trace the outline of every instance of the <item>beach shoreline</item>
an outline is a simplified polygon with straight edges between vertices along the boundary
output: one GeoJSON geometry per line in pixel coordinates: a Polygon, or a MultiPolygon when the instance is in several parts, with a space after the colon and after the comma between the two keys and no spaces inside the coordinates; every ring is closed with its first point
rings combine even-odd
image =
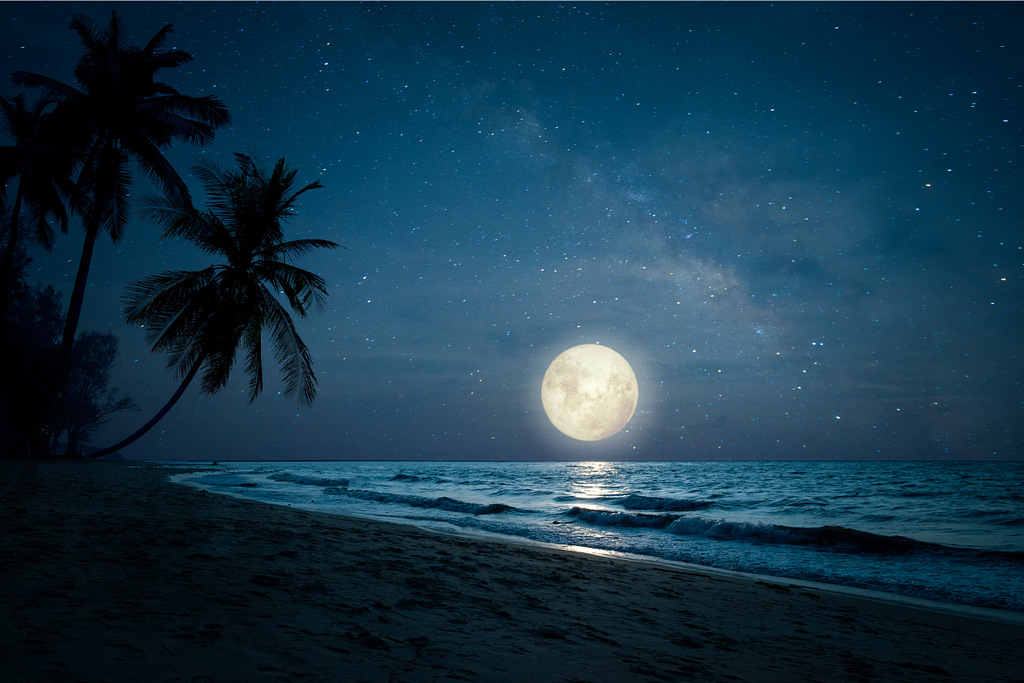
{"type": "Polygon", "coordinates": [[[3,680],[216,681],[426,681],[455,679],[486,681],[592,681],[697,680],[705,681],[1022,680],[1024,627],[805,587],[784,579],[765,581],[519,543],[442,534],[409,526],[297,509],[203,491],[167,481],[179,469],[143,463],[83,462],[2,464],[3,533],[0,537],[0,673],[3,680]]]}
{"type": "Polygon", "coordinates": [[[326,511],[314,506],[261,500],[228,490],[217,490],[188,480],[193,474],[201,472],[220,472],[219,465],[195,463],[183,468],[177,464],[171,465],[182,472],[170,476],[169,481],[176,484],[242,500],[281,507],[286,507],[345,518],[406,526],[428,533],[472,540],[479,540],[549,549],[553,551],[598,558],[613,559],[663,569],[702,573],[756,583],[763,582],[849,596],[916,609],[1024,626],[1024,613],[1003,609],[950,602],[944,602],[846,585],[825,583],[792,577],[750,573],[619,551],[551,543],[519,536],[502,534],[463,527],[442,529],[413,520],[398,518],[385,519],[373,516],[326,511]]]}

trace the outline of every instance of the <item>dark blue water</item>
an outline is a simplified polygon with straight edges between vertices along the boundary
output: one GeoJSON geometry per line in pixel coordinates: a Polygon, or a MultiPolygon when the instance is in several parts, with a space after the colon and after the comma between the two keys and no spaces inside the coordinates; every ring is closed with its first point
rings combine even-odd
{"type": "Polygon", "coordinates": [[[711,462],[541,463],[320,463],[230,463],[210,472],[176,476],[193,485],[273,503],[412,524],[449,532],[513,536],[531,541],[626,553],[741,572],[813,581],[946,602],[1024,612],[1024,462],[711,462]]]}

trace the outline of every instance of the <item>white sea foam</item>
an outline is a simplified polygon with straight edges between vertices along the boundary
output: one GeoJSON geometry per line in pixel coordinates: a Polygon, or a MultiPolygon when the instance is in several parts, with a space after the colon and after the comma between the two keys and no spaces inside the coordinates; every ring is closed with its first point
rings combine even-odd
{"type": "Polygon", "coordinates": [[[335,479],[316,477],[305,475],[297,475],[290,472],[283,472],[269,475],[268,478],[275,481],[286,482],[302,485],[313,486],[328,487],[332,486],[339,487],[344,487],[349,485],[349,479],[335,479]]]}

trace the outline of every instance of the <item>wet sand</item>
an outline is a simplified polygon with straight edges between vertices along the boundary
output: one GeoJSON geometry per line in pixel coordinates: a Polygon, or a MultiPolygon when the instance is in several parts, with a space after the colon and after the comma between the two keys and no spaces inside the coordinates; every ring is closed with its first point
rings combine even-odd
{"type": "Polygon", "coordinates": [[[175,681],[201,683],[236,681],[526,681],[607,682],[616,681],[1024,681],[1024,627],[917,609],[803,588],[674,569],[543,548],[438,535],[409,527],[303,511],[208,494],[166,481],[171,469],[106,462],[61,463],[3,463],[0,472],[0,681],[175,681]]]}

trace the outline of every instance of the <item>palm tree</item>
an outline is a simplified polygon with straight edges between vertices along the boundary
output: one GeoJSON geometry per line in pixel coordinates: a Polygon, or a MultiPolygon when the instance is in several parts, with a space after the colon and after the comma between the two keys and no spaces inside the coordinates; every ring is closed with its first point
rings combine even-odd
{"type": "Polygon", "coordinates": [[[201,146],[212,142],[215,129],[230,122],[230,114],[216,96],[188,97],[154,78],[160,69],[174,68],[193,60],[192,54],[176,49],[160,49],[172,30],[170,23],[157,32],[144,48],[128,45],[126,30],[115,10],[108,25],[100,31],[85,15],[75,15],[69,27],[77,32],[85,51],[73,71],[79,89],[43,75],[21,71],[11,75],[15,84],[41,88],[47,97],[59,102],[54,115],[62,127],[81,141],[84,152],[72,204],[82,217],[86,236],[75,284],[71,296],[61,344],[62,364],[69,362],[82,306],[93,250],[102,227],[116,243],[123,234],[129,215],[131,175],[130,160],[159,185],[168,197],[186,203],[190,201],[186,185],[161,152],[177,139],[201,146]]]}
{"type": "MultiPolygon", "coordinates": [[[[74,158],[73,149],[53,133],[49,108],[53,101],[40,98],[30,109],[26,104],[24,94],[9,98],[0,96],[0,104],[6,129],[14,141],[14,145],[0,147],[0,187],[4,187],[17,177],[17,188],[10,216],[8,238],[0,265],[0,322],[5,321],[13,275],[12,271],[16,249],[21,236],[19,231],[23,206],[27,209],[30,230],[29,237],[49,251],[54,244],[54,232],[47,219],[53,217],[64,234],[68,230],[68,216],[63,199],[71,196],[73,185],[71,180],[74,158]]],[[[0,208],[7,203],[7,193],[0,190],[0,208]]]]}
{"type": "Polygon", "coordinates": [[[334,242],[317,239],[283,240],[282,222],[294,214],[295,199],[307,191],[322,187],[318,181],[294,191],[296,170],[288,170],[282,157],[269,173],[246,155],[235,154],[238,170],[223,171],[213,163],[192,168],[208,194],[207,210],[200,212],[178,199],[151,196],[143,213],[165,228],[164,236],[189,240],[204,252],[221,257],[223,262],[197,271],[169,270],[129,284],[125,313],[126,323],[143,325],[154,350],[168,353],[167,367],[184,378],[176,392],[154,418],[124,441],[90,455],[95,458],[126,446],[142,436],[168,412],[202,368],[202,390],[210,395],[225,386],[240,345],[245,348],[250,404],[263,388],[262,337],[266,331],[283,376],[286,397],[297,393],[300,403],[308,405],[315,399],[316,385],[310,352],[296,332],[293,321],[274,293],[283,294],[294,313],[305,319],[312,303],[322,309],[328,293],[320,276],[292,265],[286,261],[315,249],[339,247],[334,242]]]}

